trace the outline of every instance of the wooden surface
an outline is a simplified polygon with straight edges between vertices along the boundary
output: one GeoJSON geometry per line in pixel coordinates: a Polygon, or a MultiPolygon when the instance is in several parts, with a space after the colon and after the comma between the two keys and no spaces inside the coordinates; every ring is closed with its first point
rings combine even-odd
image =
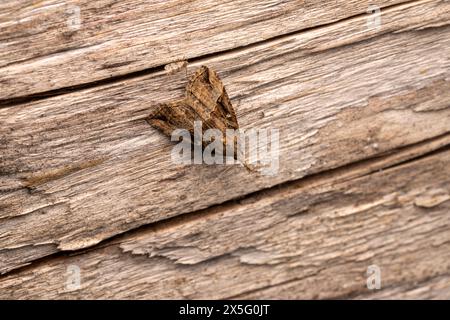
{"type": "Polygon", "coordinates": [[[379,1],[383,18],[379,29],[367,29],[367,1],[235,1],[223,3],[208,0],[157,2],[119,1],[76,1],[81,10],[81,28],[68,33],[65,28],[67,3],[60,1],[16,1],[0,4],[0,272],[0,298],[449,298],[450,174],[450,1],[379,1]],[[170,74],[163,67],[169,62],[188,59],[188,75],[204,64],[218,71],[235,108],[241,128],[278,128],[280,132],[280,169],[272,178],[238,166],[174,165],[170,159],[171,141],[144,121],[156,104],[183,97],[187,80],[184,70],[170,74]],[[73,264],[80,266],[82,288],[68,292],[64,288],[66,267],[73,264]],[[374,263],[382,269],[382,290],[366,289],[366,268],[374,263]]]}
{"type": "MultiPolygon", "coordinates": [[[[264,1],[241,0],[224,2],[209,0],[183,1],[143,1],[135,0],[119,1],[111,0],[91,1],[87,0],[71,1],[52,0],[38,1],[23,0],[11,5],[6,4],[0,15],[6,21],[2,25],[2,44],[0,58],[2,92],[0,98],[10,98],[90,82],[162,65],[176,60],[191,59],[246,46],[289,33],[341,20],[365,12],[368,5],[367,1],[354,0],[337,2],[333,0],[323,1],[290,0],[281,2],[276,0],[264,1]],[[66,25],[72,5],[80,6],[82,25],[76,32],[66,25]]],[[[377,5],[384,6],[405,2],[405,0],[380,0],[377,5]]]]}

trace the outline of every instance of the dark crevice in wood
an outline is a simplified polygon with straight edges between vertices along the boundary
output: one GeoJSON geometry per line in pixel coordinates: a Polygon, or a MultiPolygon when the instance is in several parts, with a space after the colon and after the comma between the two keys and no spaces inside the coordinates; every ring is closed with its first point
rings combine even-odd
{"type": "Polygon", "coordinates": [[[422,155],[419,155],[413,158],[402,161],[399,162],[388,166],[381,169],[383,171],[392,169],[400,166],[409,164],[416,161],[442,153],[444,153],[448,151],[450,151],[450,145],[445,145],[440,148],[422,155]]]}
{"type": "Polygon", "coordinates": [[[0,278],[6,275],[21,272],[21,270],[29,268],[34,268],[35,265],[58,257],[76,255],[99,249],[120,243],[124,239],[131,234],[144,233],[151,231],[161,230],[196,220],[215,215],[239,205],[241,201],[247,200],[253,198],[258,200],[271,195],[280,193],[293,188],[306,187],[310,185],[317,187],[325,184],[331,180],[338,182],[342,182],[363,177],[374,173],[380,171],[392,170],[398,167],[429,157],[450,151],[450,144],[446,144],[434,150],[413,156],[405,160],[395,160],[395,157],[398,153],[410,151],[428,144],[450,136],[450,131],[448,133],[390,151],[386,153],[354,162],[338,167],[312,174],[299,179],[288,181],[225,201],[194,212],[185,212],[176,216],[150,223],[122,232],[103,240],[97,244],[91,247],[72,251],[61,251],[30,261],[29,265],[24,266],[4,272],[0,278]],[[373,166],[373,168],[349,178],[345,178],[345,174],[362,167],[369,167],[373,166]],[[390,158],[393,157],[393,163],[386,166],[376,166],[376,163],[390,158]]]}
{"type": "MultiPolygon", "coordinates": [[[[44,99],[71,93],[81,90],[107,85],[122,81],[146,76],[164,70],[165,64],[128,73],[123,75],[119,75],[91,82],[82,83],[75,85],[28,95],[12,98],[0,99],[0,109],[42,100],[44,99]]],[[[222,55],[230,53],[235,53],[240,51],[249,49],[268,43],[286,38],[303,33],[314,31],[357,18],[365,16],[366,12],[340,19],[327,23],[290,32],[246,45],[239,46],[231,49],[223,50],[189,59],[190,63],[202,62],[202,61],[222,55]]],[[[383,10],[388,10],[416,2],[420,0],[412,0],[379,8],[383,10]]]]}
{"type": "Polygon", "coordinates": [[[96,87],[104,86],[118,82],[136,78],[144,76],[150,74],[162,71],[164,70],[164,65],[133,72],[127,74],[104,79],[92,82],[80,84],[72,86],[43,92],[15,98],[0,100],[0,109],[5,108],[12,107],[18,105],[42,100],[48,98],[59,96],[72,93],[81,90],[88,89],[96,87]]]}

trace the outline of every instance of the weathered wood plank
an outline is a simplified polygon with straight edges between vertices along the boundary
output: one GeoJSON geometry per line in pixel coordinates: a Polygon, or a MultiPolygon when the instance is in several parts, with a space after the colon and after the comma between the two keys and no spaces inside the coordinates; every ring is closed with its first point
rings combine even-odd
{"type": "Polygon", "coordinates": [[[209,58],[190,67],[195,68],[204,63],[218,70],[236,107],[241,127],[279,128],[281,141],[280,168],[278,176],[270,177],[248,172],[239,167],[209,166],[175,166],[170,160],[171,143],[152,128],[142,119],[149,113],[152,103],[170,100],[183,95],[185,82],[180,74],[169,76],[162,72],[8,108],[0,109],[0,158],[0,178],[1,256],[0,269],[4,272],[59,250],[74,250],[90,246],[109,237],[142,225],[200,209],[287,181],[363,159],[379,155],[400,147],[443,135],[427,147],[432,150],[448,143],[449,120],[450,28],[444,26],[448,21],[448,2],[422,1],[417,8],[413,2],[400,10],[395,8],[385,14],[383,26],[379,31],[365,33],[365,17],[360,17],[308,32],[294,35],[235,52],[209,58]],[[192,185],[202,186],[193,190],[192,185]]]}
{"type": "Polygon", "coordinates": [[[394,299],[392,298],[401,299],[414,299],[429,300],[433,299],[440,300],[450,300],[450,291],[449,289],[450,279],[449,275],[440,275],[417,283],[411,283],[407,285],[394,286],[377,292],[373,292],[369,295],[365,294],[356,295],[353,299],[394,299]]]}
{"type": "Polygon", "coordinates": [[[373,292],[374,297],[394,298],[399,297],[417,298],[423,296],[429,279],[436,278],[433,284],[444,295],[449,292],[450,249],[450,152],[449,149],[419,160],[367,175],[364,171],[365,166],[356,166],[261,193],[248,199],[222,206],[131,233],[95,249],[47,260],[0,278],[0,298],[189,298],[325,298],[358,295],[371,296],[366,286],[366,271],[368,266],[377,265],[381,271],[381,290],[373,292]],[[68,265],[75,265],[80,269],[81,287],[72,291],[66,289],[68,265]],[[404,291],[395,289],[413,286],[415,290],[404,291]]]}
{"type": "MultiPolygon", "coordinates": [[[[326,1],[270,0],[261,1],[247,0],[227,1],[201,0],[193,1],[175,0],[169,1],[111,0],[93,1],[87,0],[73,1],[59,0],[29,1],[23,0],[5,4],[0,9],[0,99],[16,97],[90,82],[162,65],[178,60],[193,58],[244,46],[289,33],[333,22],[359,14],[364,14],[371,2],[366,0],[326,1]]],[[[378,0],[377,5],[381,7],[399,4],[406,0],[378,0]]]]}

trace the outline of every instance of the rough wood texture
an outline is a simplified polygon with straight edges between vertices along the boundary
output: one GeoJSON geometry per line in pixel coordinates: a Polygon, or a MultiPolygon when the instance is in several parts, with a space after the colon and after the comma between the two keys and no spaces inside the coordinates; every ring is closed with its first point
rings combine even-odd
{"type": "MultiPolygon", "coordinates": [[[[368,175],[364,173],[365,166],[349,168],[268,191],[242,201],[221,206],[150,228],[146,228],[107,243],[96,249],[48,260],[5,277],[0,283],[0,298],[258,298],[321,298],[344,297],[351,294],[368,294],[366,283],[367,266],[375,264],[380,266],[383,290],[373,293],[378,297],[412,283],[423,281],[432,283],[426,285],[442,288],[433,294],[448,297],[450,262],[450,151],[446,150],[426,158],[368,175]],[[81,271],[81,288],[70,292],[65,289],[67,265],[77,265],[81,271]]],[[[415,292],[402,291],[404,297],[422,298],[430,296],[425,287],[415,292]]],[[[381,164],[375,160],[371,165],[381,164]]]]}
{"type": "MultiPolygon", "coordinates": [[[[94,81],[166,64],[174,61],[194,58],[245,46],[285,34],[332,22],[365,12],[369,2],[360,0],[342,1],[329,0],[323,1],[290,0],[286,1],[270,0],[247,0],[227,1],[201,0],[191,1],[173,0],[169,1],[111,0],[93,1],[87,0],[73,1],[49,0],[32,2],[25,0],[0,8],[0,40],[0,100],[94,81]],[[81,26],[78,30],[69,27],[73,5],[79,6],[81,26]]],[[[381,7],[401,3],[406,0],[381,0],[376,3],[381,7]]]]}
{"type": "Polygon", "coordinates": [[[2,144],[0,185],[2,190],[2,231],[1,270],[5,271],[58,250],[74,250],[89,246],[109,237],[141,225],[196,210],[309,174],[339,166],[444,134],[449,131],[450,27],[435,28],[446,17],[430,10],[419,20],[390,25],[388,12],[384,18],[386,28],[395,32],[329,50],[316,49],[323,45],[332,46],[341,45],[344,35],[354,33],[355,23],[365,28],[365,19],[358,17],[327,28],[332,29],[303,33],[241,51],[210,58],[203,63],[222,71],[223,79],[237,112],[241,127],[274,127],[280,129],[280,168],[277,177],[268,177],[250,173],[238,167],[208,166],[174,166],[170,159],[171,142],[148,125],[145,120],[151,105],[183,96],[186,81],[181,74],[170,83],[167,74],[163,72],[6,108],[0,110],[2,144]],[[328,36],[331,31],[340,32],[333,45],[328,36]],[[434,27],[428,30],[410,31],[425,28],[424,20],[434,27]],[[192,183],[203,186],[192,191],[192,183]]]}
{"type": "MultiPolygon", "coordinates": [[[[68,257],[65,252],[94,248],[79,255],[83,270],[87,270],[86,287],[74,296],[101,297],[101,292],[112,297],[148,297],[144,283],[152,283],[153,297],[251,297],[288,297],[447,297],[448,279],[448,210],[448,147],[450,140],[450,1],[385,1],[380,29],[367,29],[366,1],[355,1],[229,2],[213,7],[211,1],[202,0],[191,4],[179,2],[79,2],[85,19],[82,29],[68,35],[60,27],[63,2],[42,1],[33,6],[21,1],[0,4],[0,137],[0,273],[11,273],[0,278],[3,297],[37,297],[40,285],[48,282],[53,290],[62,284],[49,279],[78,257],[68,257]],[[170,161],[171,142],[145,121],[154,105],[184,97],[187,79],[184,71],[166,72],[164,64],[189,58],[188,75],[204,64],[218,71],[237,114],[240,128],[276,128],[280,130],[280,169],[274,178],[236,166],[175,165],[170,161]],[[386,290],[372,295],[362,291],[362,280],[369,257],[360,252],[372,247],[389,274],[386,290]],[[104,245],[100,242],[147,224],[160,231],[142,230],[104,245]],[[300,202],[313,204],[312,213],[291,218],[300,202]],[[217,240],[196,236],[197,224],[212,229],[208,237],[218,236],[217,240]],[[233,216],[231,228],[241,233],[227,233],[220,214],[233,216]],[[307,255],[310,243],[322,245],[323,255],[307,255]],[[227,288],[224,283],[236,274],[237,280],[248,273],[250,278],[227,288]],[[388,170],[389,174],[372,173],[409,160],[413,163],[388,170]],[[307,285],[323,280],[328,283],[308,292],[307,285]],[[318,193],[300,187],[314,185],[316,180],[321,181],[318,193]],[[398,266],[419,263],[420,269],[405,271],[398,266]],[[412,196],[404,201],[391,198],[404,192],[412,196]],[[40,27],[42,32],[27,34],[32,24],[40,27]],[[224,245],[220,233],[229,234],[230,244],[224,245]],[[342,195],[345,189],[356,190],[349,198],[342,195]],[[171,291],[163,292],[166,274],[171,291]],[[375,237],[390,239],[386,244],[376,242],[375,237]],[[229,9],[243,4],[243,13],[229,9]],[[245,198],[244,205],[228,201],[245,198]],[[110,77],[114,80],[97,83],[91,82],[110,77]],[[66,87],[89,82],[88,87],[66,87]],[[340,274],[330,283],[330,276],[340,270],[340,274]],[[45,91],[59,88],[68,90],[49,93],[45,91]],[[45,257],[63,251],[59,258],[45,257]],[[223,19],[213,19],[224,9],[223,19]],[[166,244],[171,238],[181,246],[166,244]],[[349,219],[333,219],[340,213],[349,219]],[[36,92],[44,96],[28,97],[36,92]],[[198,274],[202,270],[214,276],[198,274]],[[139,255],[141,251],[153,259],[139,255]]],[[[42,297],[70,294],[43,288],[42,297]]]]}

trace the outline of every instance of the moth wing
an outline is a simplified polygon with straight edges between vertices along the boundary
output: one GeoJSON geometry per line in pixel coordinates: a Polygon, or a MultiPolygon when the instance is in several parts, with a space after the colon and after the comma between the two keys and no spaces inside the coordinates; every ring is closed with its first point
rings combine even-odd
{"type": "Polygon", "coordinates": [[[197,111],[201,119],[206,123],[206,127],[219,129],[223,131],[227,128],[234,129],[238,129],[238,124],[236,114],[225,89],[224,85],[215,71],[203,65],[200,69],[198,69],[190,79],[186,89],[186,101],[193,109],[197,111]]]}
{"type": "Polygon", "coordinates": [[[147,122],[154,127],[158,129],[170,137],[172,133],[175,129],[184,129],[188,130],[193,135],[193,124],[196,119],[195,113],[189,105],[185,103],[185,99],[173,102],[167,103],[162,103],[156,106],[156,107],[150,114],[147,118],[147,122]]]}

